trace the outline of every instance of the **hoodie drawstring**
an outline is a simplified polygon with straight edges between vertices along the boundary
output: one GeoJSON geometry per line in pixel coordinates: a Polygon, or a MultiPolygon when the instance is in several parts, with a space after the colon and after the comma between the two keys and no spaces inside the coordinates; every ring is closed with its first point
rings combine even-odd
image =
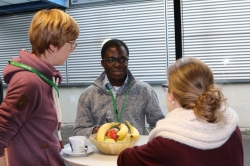
{"type": "MultiPolygon", "coordinates": [[[[63,147],[64,149],[63,141],[62,143],[61,130],[62,114],[60,106],[59,100],[56,89],[54,88],[52,88],[52,92],[54,104],[56,110],[58,122],[57,133],[58,131],[58,138],[62,149],[63,147]]],[[[55,85],[58,86],[59,78],[52,77],[52,78],[53,83],[57,84],[55,85]]]]}

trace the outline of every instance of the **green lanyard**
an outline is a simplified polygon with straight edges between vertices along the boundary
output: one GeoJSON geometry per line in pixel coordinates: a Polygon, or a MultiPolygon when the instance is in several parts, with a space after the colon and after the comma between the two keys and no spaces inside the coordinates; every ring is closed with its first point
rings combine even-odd
{"type": "Polygon", "coordinates": [[[58,86],[54,83],[48,78],[44,75],[35,69],[27,65],[20,63],[10,60],[8,61],[11,65],[16,66],[22,68],[23,68],[32,72],[36,74],[47,83],[49,84],[56,89],[58,96],[59,98],[59,93],[58,86]]]}
{"type": "Polygon", "coordinates": [[[130,89],[129,84],[128,86],[128,90],[127,88],[126,94],[122,107],[120,115],[118,115],[116,102],[115,101],[114,96],[111,90],[107,84],[105,86],[108,90],[111,96],[112,100],[113,107],[114,111],[114,113],[118,122],[120,122],[122,114],[123,114],[125,104],[126,104],[127,97],[130,89]]]}

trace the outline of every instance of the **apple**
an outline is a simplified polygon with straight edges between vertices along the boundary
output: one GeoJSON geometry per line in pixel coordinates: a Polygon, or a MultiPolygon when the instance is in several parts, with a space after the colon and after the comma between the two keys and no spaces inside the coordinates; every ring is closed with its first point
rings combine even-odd
{"type": "Polygon", "coordinates": [[[113,129],[111,129],[108,133],[108,137],[115,140],[117,139],[117,135],[116,137],[117,133],[117,130],[113,129]]]}
{"type": "Polygon", "coordinates": [[[117,132],[120,131],[116,128],[112,128],[108,130],[105,135],[106,136],[111,139],[115,140],[116,142],[117,138],[117,132]]]}

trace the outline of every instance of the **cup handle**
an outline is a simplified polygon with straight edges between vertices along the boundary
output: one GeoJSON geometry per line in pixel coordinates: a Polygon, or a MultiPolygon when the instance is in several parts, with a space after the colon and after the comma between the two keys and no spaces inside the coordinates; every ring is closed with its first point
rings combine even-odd
{"type": "Polygon", "coordinates": [[[71,149],[72,153],[73,151],[72,144],[70,143],[69,142],[71,149]]]}

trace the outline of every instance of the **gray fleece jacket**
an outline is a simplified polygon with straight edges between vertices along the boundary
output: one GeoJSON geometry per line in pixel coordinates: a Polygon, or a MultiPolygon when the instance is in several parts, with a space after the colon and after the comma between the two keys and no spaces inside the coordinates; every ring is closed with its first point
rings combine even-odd
{"type": "MultiPolygon", "coordinates": [[[[87,87],[80,96],[77,109],[77,112],[74,129],[73,128],[74,135],[82,135],[87,136],[91,135],[94,127],[100,125],[104,124],[107,116],[107,111],[111,111],[111,117],[112,121],[116,122],[115,114],[114,114],[111,95],[106,89],[106,88],[102,86],[102,82],[105,76],[105,72],[103,72],[94,82],[91,86],[87,87]]],[[[133,126],[137,128],[142,135],[147,133],[145,127],[146,121],[151,129],[155,127],[157,121],[164,118],[163,112],[161,110],[157,96],[155,92],[152,87],[148,84],[144,82],[135,79],[129,70],[128,71],[129,82],[130,89],[121,119],[121,123],[125,123],[127,119],[133,126]]],[[[121,110],[126,94],[127,86],[124,90],[117,93],[116,96],[116,102],[118,114],[120,114],[121,110]]]]}

